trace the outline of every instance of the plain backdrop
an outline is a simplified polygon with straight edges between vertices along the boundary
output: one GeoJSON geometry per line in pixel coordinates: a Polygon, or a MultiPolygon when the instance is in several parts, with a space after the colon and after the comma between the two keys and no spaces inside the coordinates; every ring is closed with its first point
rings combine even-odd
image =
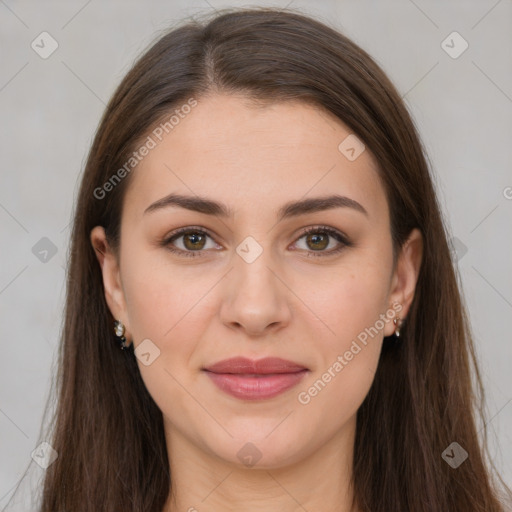
{"type": "Polygon", "coordinates": [[[487,395],[490,452],[508,484],[512,484],[512,340],[512,68],[512,4],[511,0],[445,1],[403,0],[374,2],[367,0],[236,2],[217,0],[171,1],[76,1],[48,2],[0,0],[0,177],[0,243],[0,507],[5,505],[22,474],[32,461],[31,454],[38,443],[43,410],[48,397],[61,325],[65,284],[65,271],[72,210],[85,158],[106,102],[137,56],[165,29],[192,15],[226,7],[264,5],[293,7],[335,26],[370,53],[394,81],[415,120],[431,162],[442,207],[449,228],[473,328],[487,395]],[[53,45],[59,45],[51,55],[44,57],[53,45]]]}

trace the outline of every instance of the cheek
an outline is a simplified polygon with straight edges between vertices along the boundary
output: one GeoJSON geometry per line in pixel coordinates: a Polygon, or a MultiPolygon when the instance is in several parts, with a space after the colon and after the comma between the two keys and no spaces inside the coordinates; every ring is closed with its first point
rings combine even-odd
{"type": "MultiPolygon", "coordinates": [[[[381,314],[388,310],[389,282],[389,271],[384,261],[377,262],[367,259],[357,261],[354,257],[354,261],[334,270],[320,280],[316,279],[307,286],[301,287],[300,296],[305,297],[307,304],[323,322],[326,327],[325,332],[321,339],[327,342],[327,345],[341,349],[361,332],[375,324],[381,314]],[[315,292],[311,292],[312,285],[316,286],[315,292]]],[[[378,327],[380,331],[382,326],[379,322],[378,327]]],[[[303,284],[307,281],[302,278],[303,284]]]]}
{"type": "Polygon", "coordinates": [[[124,255],[122,278],[131,332],[137,345],[142,339],[149,338],[159,345],[169,344],[176,339],[175,334],[186,326],[190,331],[197,324],[189,319],[196,315],[196,310],[201,308],[201,300],[206,291],[212,286],[207,276],[198,271],[198,267],[180,268],[170,264],[168,255],[162,250],[140,250],[124,255]]]}
{"type": "Polygon", "coordinates": [[[186,402],[191,398],[182,389],[190,389],[194,378],[192,365],[190,361],[200,340],[204,338],[205,327],[210,321],[207,310],[208,298],[204,295],[212,286],[211,279],[194,271],[192,267],[184,271],[152,257],[150,252],[132,253],[125,258],[123,269],[123,286],[126,299],[130,331],[136,351],[139,345],[150,353],[150,364],[146,365],[142,357],[136,359],[142,378],[149,393],[166,416],[172,416],[173,412],[186,410],[191,405],[186,402]]]}
{"type": "Polygon", "coordinates": [[[338,425],[355,413],[370,389],[378,363],[383,339],[383,329],[388,322],[392,322],[395,313],[387,302],[389,291],[389,270],[392,260],[384,261],[385,257],[378,258],[377,253],[375,257],[351,262],[331,275],[322,292],[310,295],[312,302],[307,302],[329,328],[322,329],[322,334],[315,337],[315,350],[320,356],[318,365],[308,381],[301,387],[298,402],[308,407],[310,403],[319,415],[326,411],[339,419],[333,423],[338,425]]]}

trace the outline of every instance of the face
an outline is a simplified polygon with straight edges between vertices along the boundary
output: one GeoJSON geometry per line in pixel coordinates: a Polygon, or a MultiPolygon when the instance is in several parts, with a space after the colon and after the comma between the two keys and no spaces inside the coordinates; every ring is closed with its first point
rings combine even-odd
{"type": "Polygon", "coordinates": [[[205,453],[235,464],[244,464],[243,454],[259,457],[258,467],[272,468],[296,462],[314,453],[330,440],[354,431],[356,413],[372,385],[384,336],[393,334],[395,316],[405,317],[413,294],[419,263],[418,237],[414,235],[394,267],[388,206],[375,161],[369,150],[344,142],[352,132],[331,114],[304,103],[290,102],[256,107],[241,96],[214,95],[199,99],[196,107],[163,137],[134,170],[124,199],[118,260],[106,245],[102,227],[95,228],[91,235],[93,245],[104,248],[101,258],[106,298],[114,317],[125,323],[128,341],[133,341],[141,374],[147,389],[163,413],[168,440],[183,440],[205,453]],[[253,375],[263,368],[206,370],[216,363],[235,357],[257,360],[276,357],[295,364],[296,368],[266,366],[267,376],[253,375]],[[178,206],[176,196],[190,196],[178,206]],[[196,203],[199,198],[216,203],[196,203]]]}

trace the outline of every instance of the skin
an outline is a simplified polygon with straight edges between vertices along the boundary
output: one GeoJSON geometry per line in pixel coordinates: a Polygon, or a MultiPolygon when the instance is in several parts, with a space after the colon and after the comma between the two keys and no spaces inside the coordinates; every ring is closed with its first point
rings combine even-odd
{"type": "Polygon", "coordinates": [[[106,300],[114,318],[124,322],[127,340],[136,346],[148,338],[161,352],[148,367],[137,360],[146,387],[163,413],[173,489],[164,511],[202,511],[352,511],[350,482],[357,411],[372,384],[384,336],[390,336],[396,327],[390,320],[307,405],[299,402],[298,393],[306,391],[349,349],[353,340],[396,304],[401,304],[400,318],[406,318],[414,293],[422,255],[421,233],[414,229],[393,265],[388,205],[374,158],[368,149],[351,162],[337,148],[351,130],[329,113],[298,101],[256,107],[242,96],[215,94],[198,99],[198,104],[136,167],[127,190],[122,213],[120,254],[115,254],[107,243],[102,226],[94,227],[90,236],[102,269],[106,300]],[[210,380],[200,368],[237,355],[257,359],[271,355],[297,362],[311,370],[297,386],[271,399],[248,402],[223,393],[210,380]],[[368,215],[348,207],[308,213],[277,222],[277,210],[288,201],[331,195],[333,191],[361,203],[368,215]],[[170,193],[204,196],[224,203],[236,212],[232,219],[208,215],[173,206],[143,214],[148,206],[170,193]],[[195,257],[179,256],[158,243],[173,231],[186,226],[198,226],[212,234],[202,244],[183,236],[174,240],[176,249],[203,251],[195,257]],[[302,235],[303,228],[324,225],[346,234],[353,244],[330,256],[313,256],[340,246],[333,236],[317,243],[302,235]],[[254,238],[264,252],[249,264],[235,250],[248,235],[254,238]],[[255,465],[249,468],[236,454],[250,441],[262,455],[255,465]]]}

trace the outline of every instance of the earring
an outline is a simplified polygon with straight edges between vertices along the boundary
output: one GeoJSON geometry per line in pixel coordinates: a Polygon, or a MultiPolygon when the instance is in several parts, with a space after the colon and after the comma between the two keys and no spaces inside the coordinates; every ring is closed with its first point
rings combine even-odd
{"type": "Polygon", "coordinates": [[[395,329],[394,334],[398,339],[400,335],[400,331],[403,321],[399,318],[401,317],[396,317],[393,321],[395,325],[395,329]]]}
{"type": "Polygon", "coordinates": [[[121,350],[123,350],[127,347],[125,334],[125,326],[120,321],[116,320],[114,322],[114,328],[115,334],[118,339],[118,340],[121,350]]]}

